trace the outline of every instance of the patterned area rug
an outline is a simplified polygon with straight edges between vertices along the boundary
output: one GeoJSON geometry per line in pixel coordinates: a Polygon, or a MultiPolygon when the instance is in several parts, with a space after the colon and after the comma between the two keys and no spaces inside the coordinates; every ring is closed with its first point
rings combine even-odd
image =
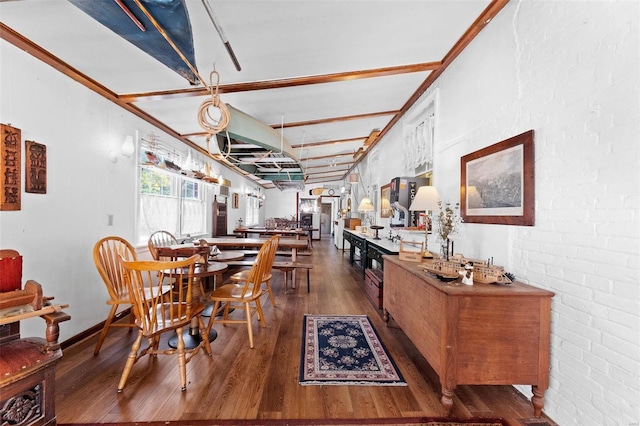
{"type": "Polygon", "coordinates": [[[382,343],[367,316],[339,316],[305,315],[304,319],[299,382],[303,385],[385,385],[406,386],[404,379],[382,343]]]}

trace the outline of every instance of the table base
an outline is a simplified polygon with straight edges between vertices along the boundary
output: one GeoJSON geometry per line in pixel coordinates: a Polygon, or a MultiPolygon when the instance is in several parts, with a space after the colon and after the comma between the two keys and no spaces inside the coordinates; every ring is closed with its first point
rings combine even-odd
{"type": "MultiPolygon", "coordinates": [[[[202,341],[202,337],[201,337],[198,329],[190,329],[183,333],[183,338],[185,346],[185,349],[193,349],[197,347],[202,341]]],[[[173,348],[177,348],[178,342],[178,338],[177,334],[169,339],[168,345],[173,348]]],[[[209,335],[209,342],[213,342],[218,336],[216,329],[211,329],[209,335]]]]}

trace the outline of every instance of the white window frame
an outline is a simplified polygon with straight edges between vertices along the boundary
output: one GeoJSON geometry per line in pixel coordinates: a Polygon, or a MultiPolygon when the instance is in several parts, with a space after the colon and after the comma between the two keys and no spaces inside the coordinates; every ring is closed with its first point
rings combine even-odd
{"type": "Polygon", "coordinates": [[[416,107],[413,113],[408,116],[403,126],[403,141],[405,164],[408,171],[416,175],[422,174],[433,171],[434,155],[434,145],[436,129],[437,97],[437,88],[416,107]]]}
{"type": "Polygon", "coordinates": [[[143,165],[139,167],[138,180],[137,202],[138,207],[136,232],[138,245],[145,245],[151,233],[160,230],[171,232],[176,238],[181,239],[189,236],[199,236],[207,234],[207,219],[211,214],[212,207],[208,199],[207,183],[155,167],[143,165]],[[147,173],[156,173],[160,176],[166,176],[169,181],[169,193],[162,194],[142,193],[142,178],[147,173]],[[192,187],[197,191],[196,196],[185,196],[185,185],[192,187]]]}
{"type": "Polygon", "coordinates": [[[245,219],[244,226],[254,226],[259,224],[259,212],[260,202],[259,198],[252,196],[247,196],[247,201],[245,207],[245,219]]]}

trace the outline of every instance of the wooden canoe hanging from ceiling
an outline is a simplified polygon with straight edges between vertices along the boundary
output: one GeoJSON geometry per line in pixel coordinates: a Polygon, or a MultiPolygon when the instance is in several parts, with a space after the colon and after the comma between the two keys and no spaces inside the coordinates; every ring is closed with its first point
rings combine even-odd
{"type": "MultiPolygon", "coordinates": [[[[73,4],[90,16],[185,78],[193,85],[200,83],[195,73],[185,62],[140,8],[134,0],[68,0],[73,4]]],[[[172,41],[195,69],[195,57],[193,39],[190,20],[185,4],[183,0],[138,0],[172,41]]]]}
{"type": "Polygon", "coordinates": [[[290,184],[299,187],[304,182],[305,174],[301,164],[289,142],[278,131],[230,105],[226,105],[231,116],[226,130],[217,134],[216,138],[221,155],[230,163],[244,171],[264,180],[272,181],[278,187],[282,189],[290,184]]]}

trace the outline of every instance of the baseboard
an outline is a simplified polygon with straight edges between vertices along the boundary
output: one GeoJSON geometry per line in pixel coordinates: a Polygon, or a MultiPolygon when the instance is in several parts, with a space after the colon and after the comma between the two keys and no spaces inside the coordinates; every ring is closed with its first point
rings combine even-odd
{"type": "MultiPolygon", "coordinates": [[[[88,338],[101,331],[105,324],[106,320],[83,331],[60,343],[60,345],[63,350],[79,342],[88,338]]],[[[132,308],[128,308],[116,314],[116,318],[114,322],[116,322],[129,315],[132,308]]]]}

